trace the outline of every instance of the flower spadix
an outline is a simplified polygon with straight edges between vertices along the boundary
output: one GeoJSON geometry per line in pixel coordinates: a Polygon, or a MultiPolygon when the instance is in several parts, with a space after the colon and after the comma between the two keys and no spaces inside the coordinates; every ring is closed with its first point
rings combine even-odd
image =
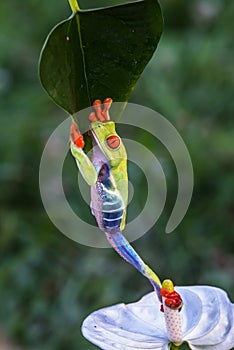
{"type": "Polygon", "coordinates": [[[182,332],[180,314],[181,309],[183,304],[181,296],[175,291],[173,283],[171,280],[166,280],[162,283],[162,287],[160,293],[162,297],[162,302],[161,311],[164,312],[165,319],[168,336],[169,340],[175,344],[179,346],[182,342],[182,332]]]}
{"type": "MultiPolygon", "coordinates": [[[[165,315],[160,309],[160,303],[154,291],[144,296],[140,301],[130,304],[119,304],[96,311],[86,318],[83,324],[82,329],[83,335],[90,341],[99,347],[104,350],[120,349],[123,350],[138,350],[153,349],[169,350],[172,342],[169,335],[168,328],[165,321],[165,315]]],[[[183,307],[179,313],[181,325],[181,331],[182,341],[187,343],[192,350],[231,350],[234,346],[234,304],[231,303],[226,293],[222,290],[218,288],[207,286],[188,286],[184,287],[174,287],[183,301],[183,307]]]]}

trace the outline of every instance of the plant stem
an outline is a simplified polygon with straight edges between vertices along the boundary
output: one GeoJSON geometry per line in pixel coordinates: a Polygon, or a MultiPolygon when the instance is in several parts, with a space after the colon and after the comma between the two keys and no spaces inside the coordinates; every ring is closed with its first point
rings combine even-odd
{"type": "Polygon", "coordinates": [[[80,6],[79,8],[78,1],[76,0],[68,0],[71,8],[74,13],[80,11],[80,6]]]}
{"type": "Polygon", "coordinates": [[[172,343],[170,345],[170,350],[178,350],[179,348],[180,347],[172,343]]]}

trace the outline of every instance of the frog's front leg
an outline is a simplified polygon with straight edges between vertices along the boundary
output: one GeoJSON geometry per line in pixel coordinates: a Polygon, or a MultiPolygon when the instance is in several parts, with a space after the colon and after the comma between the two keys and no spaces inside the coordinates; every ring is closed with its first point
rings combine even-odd
{"type": "Polygon", "coordinates": [[[92,105],[94,111],[89,114],[89,119],[91,123],[99,121],[100,122],[105,123],[110,121],[110,119],[109,110],[112,104],[113,100],[110,98],[105,98],[103,102],[100,100],[95,100],[92,105]]]}
{"type": "Polygon", "coordinates": [[[70,131],[70,146],[71,152],[75,159],[80,172],[81,172],[82,176],[84,179],[88,184],[88,185],[92,186],[96,183],[97,179],[97,173],[92,163],[88,157],[84,152],[83,150],[84,146],[84,142],[83,137],[78,128],[78,127],[73,119],[70,131]]]}

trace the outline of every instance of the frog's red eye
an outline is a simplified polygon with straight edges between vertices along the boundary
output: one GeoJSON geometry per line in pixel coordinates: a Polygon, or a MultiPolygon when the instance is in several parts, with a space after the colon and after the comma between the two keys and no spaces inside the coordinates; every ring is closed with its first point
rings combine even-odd
{"type": "Polygon", "coordinates": [[[110,148],[115,150],[119,148],[120,144],[120,138],[116,135],[111,135],[107,137],[106,142],[109,147],[110,148]]]}

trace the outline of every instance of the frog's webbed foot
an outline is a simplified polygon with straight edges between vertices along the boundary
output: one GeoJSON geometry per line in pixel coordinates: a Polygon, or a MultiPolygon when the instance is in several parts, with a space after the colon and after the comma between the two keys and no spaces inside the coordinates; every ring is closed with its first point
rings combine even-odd
{"type": "Polygon", "coordinates": [[[102,122],[106,122],[110,121],[109,110],[111,106],[112,102],[112,99],[110,98],[106,98],[103,102],[103,104],[101,100],[96,100],[94,101],[92,106],[93,106],[94,111],[90,113],[89,118],[90,122],[94,122],[98,121],[102,122]]]}
{"type": "Polygon", "coordinates": [[[73,118],[72,120],[72,124],[70,130],[70,135],[71,143],[72,143],[77,147],[83,149],[85,144],[83,136],[79,130],[77,125],[74,120],[73,118]]]}

